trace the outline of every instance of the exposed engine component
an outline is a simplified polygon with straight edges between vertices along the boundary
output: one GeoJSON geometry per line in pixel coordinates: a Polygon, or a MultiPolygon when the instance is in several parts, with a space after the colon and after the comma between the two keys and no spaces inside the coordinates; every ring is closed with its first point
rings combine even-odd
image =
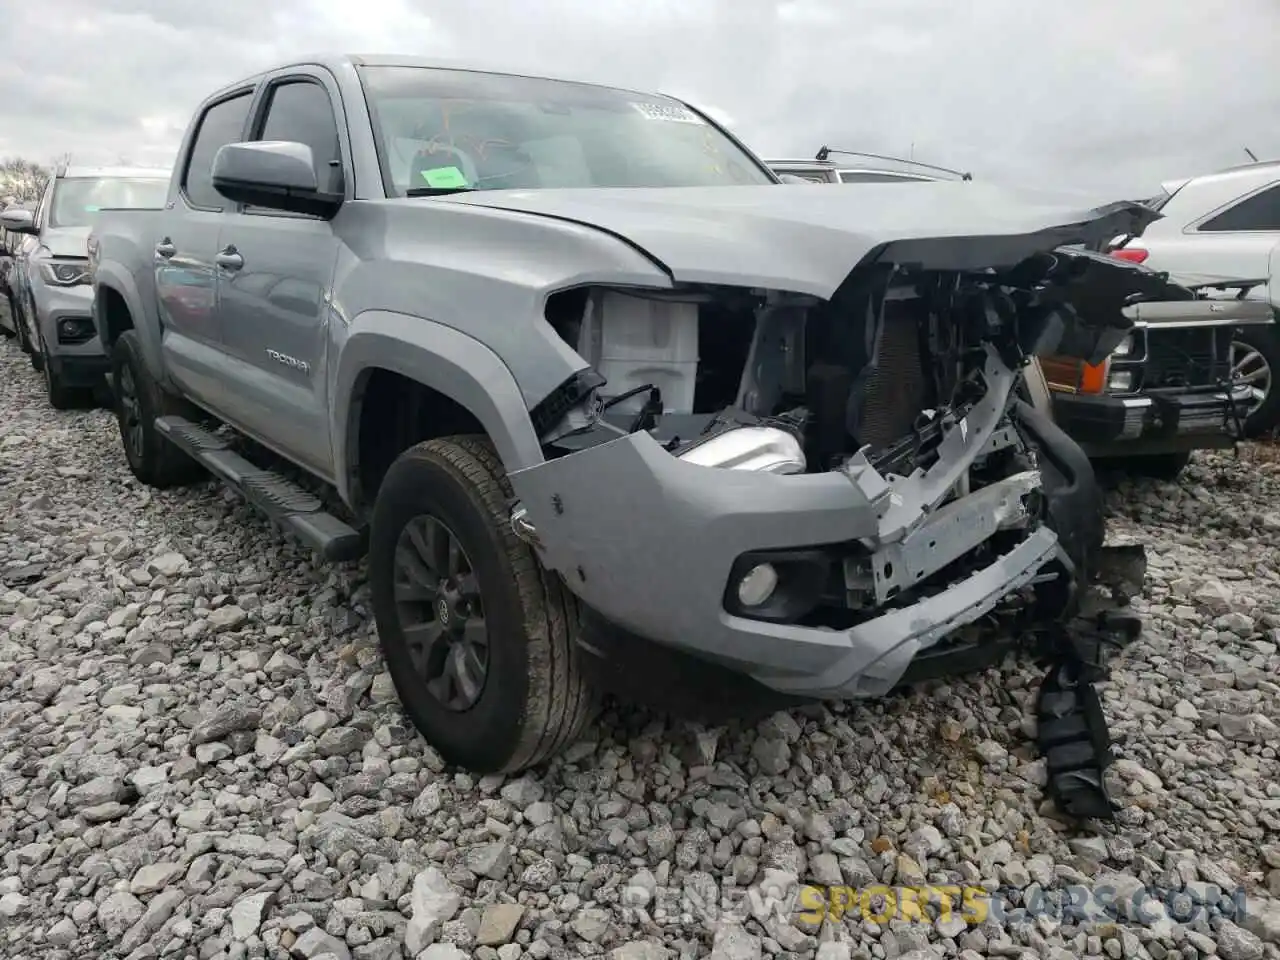
{"type": "Polygon", "coordinates": [[[688,462],[704,466],[785,474],[804,473],[807,466],[803,448],[799,440],[793,433],[772,426],[731,426],[724,430],[696,440],[678,454],[679,458],[688,462]]]}
{"type": "MultiPolygon", "coordinates": [[[[699,304],[611,290],[593,291],[587,302],[576,347],[579,353],[608,382],[601,394],[608,400],[639,388],[654,387],[660,390],[663,401],[663,413],[686,414],[693,412],[698,358],[699,304]]],[[[638,412],[639,402],[630,401],[617,405],[617,413],[638,412]]]]}
{"type": "Polygon", "coordinates": [[[849,425],[851,434],[874,449],[880,449],[908,434],[928,402],[929,390],[926,380],[928,370],[921,347],[921,339],[926,333],[911,310],[912,302],[892,301],[886,304],[885,318],[872,368],[866,382],[859,423],[849,425]]]}

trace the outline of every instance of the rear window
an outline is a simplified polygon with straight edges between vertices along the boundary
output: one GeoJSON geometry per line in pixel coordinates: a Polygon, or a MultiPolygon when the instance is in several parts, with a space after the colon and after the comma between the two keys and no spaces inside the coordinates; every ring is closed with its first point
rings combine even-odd
{"type": "Polygon", "coordinates": [[[164,206],[168,188],[168,180],[155,178],[99,177],[73,177],[61,179],[56,183],[50,207],[48,226],[55,227],[91,226],[95,213],[104,208],[135,208],[158,209],[164,206]]]}
{"type": "Polygon", "coordinates": [[[893,183],[926,182],[925,178],[904,174],[857,171],[840,171],[838,175],[841,183],[866,182],[889,182],[893,183]]]}
{"type": "Polygon", "coordinates": [[[1280,232],[1280,185],[1275,185],[1250,196],[1210,219],[1199,228],[1201,232],[1280,232]]]}
{"type": "Polygon", "coordinates": [[[774,168],[774,172],[780,175],[792,176],[807,180],[816,183],[824,183],[828,182],[828,178],[825,174],[819,173],[795,171],[782,168],[774,168]]]}

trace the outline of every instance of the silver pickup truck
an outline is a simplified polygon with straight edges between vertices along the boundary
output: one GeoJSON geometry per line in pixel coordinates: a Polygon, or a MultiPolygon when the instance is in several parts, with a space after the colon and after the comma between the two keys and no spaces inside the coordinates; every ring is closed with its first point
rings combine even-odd
{"type": "Polygon", "coordinates": [[[200,105],[186,136],[163,212],[104,212],[89,243],[97,326],[110,351],[124,453],[139,480],[162,487],[213,473],[326,556],[347,559],[367,550],[373,607],[387,666],[410,718],[447,759],[478,770],[515,770],[553,755],[581,730],[600,686],[661,665],[663,689],[694,683],[708,700],[733,690],[741,702],[878,696],[929,669],[931,655],[1068,619],[1101,553],[1102,519],[1088,459],[1025,400],[1021,372],[1031,355],[1047,349],[1097,362],[1128,332],[1122,306],[1158,280],[1086,249],[1152,216],[1135,203],[1083,210],[978,184],[923,183],[907,193],[855,186],[838,191],[787,189],[756,155],[693,106],[662,96],[586,84],[440,68],[412,59],[338,57],[283,66],[220,90],[200,105]],[[1083,291],[1092,306],[1086,323],[1072,305],[1083,291]]]}

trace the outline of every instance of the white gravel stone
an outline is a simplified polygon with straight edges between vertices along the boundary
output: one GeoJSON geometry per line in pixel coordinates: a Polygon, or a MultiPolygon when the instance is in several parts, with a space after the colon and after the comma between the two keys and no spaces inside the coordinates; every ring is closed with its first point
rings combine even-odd
{"type": "Polygon", "coordinates": [[[634,708],[614,708],[562,757],[518,778],[478,777],[447,769],[388,698],[362,564],[327,566],[212,483],[160,493],[131,479],[108,411],[51,411],[38,376],[6,340],[0,344],[0,689],[0,956],[383,960],[419,957],[512,960],[815,957],[826,960],[1001,956],[1143,960],[1280,956],[1280,896],[1280,537],[1280,465],[1201,453],[1177,484],[1127,480],[1108,494],[1114,535],[1141,539],[1150,554],[1144,637],[1114,660],[1112,681],[1099,687],[1119,758],[1111,777],[1120,810],[1114,827],[1096,834],[1066,830],[1043,796],[1044,767],[1027,738],[1040,671],[1027,660],[874,703],[828,703],[711,731],[634,708]],[[807,925],[784,908],[800,883],[870,887],[883,882],[990,883],[1005,910],[976,925],[931,913],[923,923],[807,925]],[[1088,920],[1036,916],[1031,904],[1071,899],[1099,884],[1131,898],[1088,920]],[[1177,895],[1211,902],[1243,885],[1251,891],[1244,917],[1236,920],[1176,910],[1177,895]]]}

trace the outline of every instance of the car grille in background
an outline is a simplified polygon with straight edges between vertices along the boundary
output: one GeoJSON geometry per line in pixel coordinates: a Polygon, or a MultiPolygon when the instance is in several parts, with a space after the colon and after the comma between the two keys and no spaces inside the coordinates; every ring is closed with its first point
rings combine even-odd
{"type": "Polygon", "coordinates": [[[886,312],[879,348],[878,365],[866,382],[859,441],[880,448],[909,434],[924,405],[927,394],[918,333],[914,315],[906,308],[894,309],[890,307],[886,312]]]}
{"type": "Polygon", "coordinates": [[[1228,356],[1230,340],[1230,329],[1221,327],[1206,329],[1148,329],[1147,334],[1147,353],[1142,380],[1144,387],[1150,389],[1196,386],[1210,386],[1225,378],[1228,372],[1228,356]]]}

